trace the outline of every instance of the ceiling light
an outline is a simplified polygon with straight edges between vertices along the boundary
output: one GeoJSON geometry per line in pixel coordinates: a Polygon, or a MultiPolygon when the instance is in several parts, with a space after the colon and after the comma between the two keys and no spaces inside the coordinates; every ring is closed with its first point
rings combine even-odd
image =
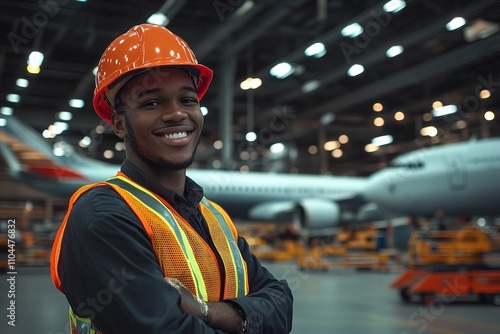
{"type": "Polygon", "coordinates": [[[44,54],[38,51],[33,51],[29,56],[27,64],[31,66],[40,67],[44,59],[44,54]]]}
{"type": "Polygon", "coordinates": [[[105,131],[105,127],[102,125],[100,124],[96,126],[95,131],[99,134],[103,134],[105,131]]]}
{"type": "Polygon", "coordinates": [[[491,95],[490,91],[485,89],[483,90],[481,90],[479,95],[480,95],[481,100],[482,99],[486,99],[490,97],[491,95]]]}
{"type": "Polygon", "coordinates": [[[97,75],[98,67],[97,65],[96,68],[95,66],[92,72],[95,77],[97,75]]]}
{"type": "Polygon", "coordinates": [[[57,114],[57,118],[64,121],[70,121],[72,118],[72,113],[67,111],[62,111],[57,114]]]}
{"type": "Polygon", "coordinates": [[[262,80],[259,78],[251,78],[250,83],[250,87],[251,89],[255,89],[261,86],[262,84],[262,80]]]}
{"type": "Polygon", "coordinates": [[[438,108],[434,108],[431,112],[433,117],[438,117],[450,114],[457,112],[457,106],[455,105],[446,105],[438,108]]]}
{"type": "Polygon", "coordinates": [[[83,148],[84,148],[88,147],[91,143],[92,141],[90,137],[86,136],[82,138],[79,142],[79,146],[83,148]]]}
{"type": "Polygon", "coordinates": [[[6,126],[7,122],[7,120],[3,118],[0,118],[0,125],[1,127],[6,126]]]}
{"type": "Polygon", "coordinates": [[[340,149],[336,149],[334,150],[333,150],[331,154],[334,158],[338,158],[342,157],[343,153],[344,152],[340,149]]]}
{"type": "Polygon", "coordinates": [[[374,152],[378,150],[379,150],[379,146],[378,146],[374,144],[370,143],[370,144],[365,145],[365,152],[370,153],[374,152]]]}
{"type": "Polygon", "coordinates": [[[341,32],[342,36],[347,37],[354,38],[362,34],[363,33],[363,29],[362,26],[357,23],[353,23],[343,28],[341,32]]]}
{"type": "Polygon", "coordinates": [[[70,100],[69,101],[69,106],[73,107],[74,108],[83,108],[85,104],[83,100],[81,99],[72,99],[70,100]]]}
{"type": "Polygon", "coordinates": [[[447,30],[452,31],[461,27],[465,25],[466,24],[466,20],[462,17],[456,17],[454,18],[446,24],[446,26],[447,30]]]}
{"type": "Polygon", "coordinates": [[[359,64],[355,64],[349,68],[347,72],[349,76],[353,77],[358,75],[364,72],[364,68],[363,66],[359,64]]]}
{"type": "Polygon", "coordinates": [[[13,109],[10,107],[3,106],[0,110],[1,114],[9,116],[13,114],[13,109]]]}
{"type": "Polygon", "coordinates": [[[378,127],[379,127],[383,126],[385,122],[383,118],[382,117],[378,117],[374,119],[374,125],[378,127]]]}
{"type": "Polygon", "coordinates": [[[331,151],[340,147],[340,143],[338,141],[334,140],[326,142],[325,143],[323,147],[326,151],[331,151]]]}
{"type": "Polygon", "coordinates": [[[294,68],[290,63],[287,62],[283,62],[276,65],[270,70],[270,74],[275,77],[279,79],[283,79],[287,77],[292,74],[295,70],[295,66],[294,68]]]}
{"type": "Polygon", "coordinates": [[[400,121],[404,120],[405,116],[403,112],[399,111],[397,112],[396,112],[394,116],[395,120],[400,121]]]}
{"type": "Polygon", "coordinates": [[[393,46],[386,51],[386,53],[387,57],[391,58],[396,56],[402,53],[404,50],[403,46],[399,45],[395,45],[397,46],[393,46]]]}
{"type": "Polygon", "coordinates": [[[262,84],[262,82],[260,78],[253,78],[249,77],[242,82],[240,83],[240,87],[242,90],[255,89],[261,86],[262,84]]]}
{"type": "Polygon", "coordinates": [[[472,42],[479,39],[483,39],[488,37],[500,31],[500,25],[480,18],[475,20],[472,24],[465,28],[464,29],[464,37],[467,42],[472,42]]]}
{"type": "Polygon", "coordinates": [[[486,111],[488,112],[485,112],[484,116],[485,120],[490,121],[492,121],[495,117],[495,116],[494,112],[490,111],[486,111]]]}
{"type": "Polygon", "coordinates": [[[168,17],[165,14],[161,13],[154,13],[147,19],[147,23],[153,24],[161,26],[165,26],[168,25],[169,21],[168,17]]]}
{"type": "Polygon", "coordinates": [[[111,150],[106,150],[103,152],[103,156],[107,159],[110,159],[114,157],[114,152],[111,150]]]}
{"type": "Polygon", "coordinates": [[[302,90],[304,93],[308,93],[311,92],[315,90],[320,87],[320,82],[317,80],[311,80],[307,82],[302,86],[302,90]]]}
{"type": "Polygon", "coordinates": [[[456,129],[463,129],[467,127],[467,122],[463,121],[465,120],[460,120],[455,123],[456,129]]]}
{"type": "Polygon", "coordinates": [[[6,97],[7,101],[14,103],[19,103],[20,101],[20,95],[18,94],[8,94],[6,97]]]}
{"type": "Polygon", "coordinates": [[[27,65],[27,72],[31,74],[39,74],[40,72],[40,68],[39,66],[27,65]]]}
{"type": "Polygon", "coordinates": [[[427,122],[431,121],[433,117],[432,117],[431,113],[425,113],[422,115],[422,119],[427,122]]]}
{"type": "Polygon", "coordinates": [[[255,132],[248,132],[245,137],[248,142],[254,142],[257,138],[257,136],[255,132]]]}
{"type": "Polygon", "coordinates": [[[336,116],[335,115],[334,113],[330,112],[323,114],[320,118],[320,123],[325,126],[328,125],[334,121],[336,116]]]}
{"type": "MultiPolygon", "coordinates": [[[[251,0],[247,0],[238,8],[234,14],[235,16],[240,17],[246,14],[249,10],[253,8],[255,3],[251,0]]],[[[239,3],[241,3],[240,1],[239,3]]]]}
{"type": "Polygon", "coordinates": [[[68,124],[65,122],[54,122],[54,124],[49,126],[48,129],[50,131],[55,134],[61,134],[61,133],[69,128],[68,124]]]}
{"type": "Polygon", "coordinates": [[[223,142],[220,140],[216,140],[213,144],[214,148],[218,150],[222,149],[223,145],[223,142]]]}
{"type": "Polygon", "coordinates": [[[318,147],[314,145],[310,145],[312,146],[309,146],[308,151],[309,154],[313,155],[318,153],[318,147]]]}
{"type": "Polygon", "coordinates": [[[346,135],[340,135],[338,141],[340,142],[338,143],[345,144],[349,141],[349,137],[346,135]]]}
{"type": "Polygon", "coordinates": [[[270,149],[271,153],[280,153],[284,151],[285,149],[285,145],[282,143],[276,143],[272,145],[271,144],[270,149]]]}
{"type": "Polygon", "coordinates": [[[203,107],[200,108],[201,111],[203,116],[206,116],[208,113],[208,108],[203,106],[203,107]]]}
{"type": "Polygon", "coordinates": [[[393,142],[393,137],[390,135],[385,135],[377,137],[376,137],[372,139],[371,143],[375,145],[380,146],[387,145],[393,142]]]}
{"type": "Polygon", "coordinates": [[[384,4],[383,9],[386,12],[392,12],[394,13],[399,11],[405,8],[406,6],[406,2],[402,0],[391,0],[384,4]]]}
{"type": "Polygon", "coordinates": [[[435,109],[442,107],[443,105],[441,101],[434,101],[432,105],[432,108],[435,109]]]}
{"type": "Polygon", "coordinates": [[[430,126],[422,128],[420,132],[422,136],[425,136],[434,137],[437,135],[438,131],[436,127],[432,126],[430,126]]]}
{"type": "Polygon", "coordinates": [[[115,146],[115,150],[118,151],[123,151],[125,148],[124,142],[120,141],[116,143],[115,146]]]}
{"type": "Polygon", "coordinates": [[[18,78],[16,81],[16,85],[19,87],[24,88],[28,87],[29,83],[30,82],[26,79],[22,78],[18,78]]]}
{"type": "Polygon", "coordinates": [[[306,56],[314,56],[315,58],[319,58],[325,55],[326,53],[326,49],[324,44],[320,42],[317,42],[306,48],[304,52],[306,56]]]}
{"type": "Polygon", "coordinates": [[[374,103],[373,107],[372,107],[375,112],[379,112],[383,110],[383,106],[382,104],[377,102],[378,103],[374,103]]]}

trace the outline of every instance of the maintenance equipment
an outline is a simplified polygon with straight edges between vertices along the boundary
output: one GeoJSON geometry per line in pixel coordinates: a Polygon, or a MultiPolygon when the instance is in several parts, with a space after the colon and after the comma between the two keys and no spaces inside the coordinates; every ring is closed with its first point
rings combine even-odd
{"type": "Polygon", "coordinates": [[[462,297],[475,297],[482,301],[487,301],[500,306],[500,267],[497,261],[490,257],[492,250],[491,238],[486,232],[475,226],[468,225],[458,230],[436,230],[428,231],[416,230],[412,232],[408,246],[408,268],[391,283],[391,287],[398,290],[402,301],[408,302],[418,297],[425,305],[431,305],[438,299],[448,303],[462,297]]]}

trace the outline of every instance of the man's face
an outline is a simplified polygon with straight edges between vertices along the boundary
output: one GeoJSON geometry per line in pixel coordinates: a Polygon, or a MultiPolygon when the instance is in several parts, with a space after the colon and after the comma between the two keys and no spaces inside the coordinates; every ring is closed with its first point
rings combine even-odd
{"type": "Polygon", "coordinates": [[[192,162],[194,154],[200,138],[204,120],[200,108],[197,93],[192,80],[185,70],[174,68],[161,68],[142,73],[131,79],[122,89],[117,100],[117,108],[124,111],[122,115],[116,115],[121,122],[115,123],[115,132],[124,139],[127,149],[127,158],[137,166],[150,169],[173,170],[179,170],[187,168],[192,162]]]}

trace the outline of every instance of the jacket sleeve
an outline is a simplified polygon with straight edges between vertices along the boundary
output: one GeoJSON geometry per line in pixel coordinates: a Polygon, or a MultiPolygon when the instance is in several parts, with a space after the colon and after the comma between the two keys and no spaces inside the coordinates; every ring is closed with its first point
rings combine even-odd
{"type": "Polygon", "coordinates": [[[93,189],[85,194],[77,201],[69,218],[62,245],[62,259],[60,263],[62,274],[62,288],[74,312],[82,317],[90,318],[97,328],[106,334],[137,333],[165,334],[170,333],[203,333],[207,334],[222,333],[209,327],[201,320],[180,310],[180,297],[176,290],[164,281],[164,275],[159,265],[146,232],[132,212],[115,192],[109,188],[103,189],[93,189]]]}
{"type": "Polygon", "coordinates": [[[291,332],[292,326],[293,304],[293,296],[286,280],[278,280],[269,272],[249,250],[249,246],[244,238],[239,237],[238,241],[238,245],[247,264],[249,279],[249,294],[244,297],[234,298],[226,301],[233,305],[237,303],[237,308],[243,312],[247,321],[247,333],[278,334],[286,334],[291,332]]]}

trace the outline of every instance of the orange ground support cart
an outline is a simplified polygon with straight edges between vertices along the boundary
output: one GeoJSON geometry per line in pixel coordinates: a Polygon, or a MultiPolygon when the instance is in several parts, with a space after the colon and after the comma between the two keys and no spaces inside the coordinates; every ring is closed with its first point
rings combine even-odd
{"type": "Polygon", "coordinates": [[[490,239],[486,233],[475,227],[467,226],[460,230],[434,231],[413,231],[408,246],[408,268],[391,283],[391,287],[398,290],[402,300],[407,302],[418,296],[424,304],[431,304],[438,298],[445,302],[451,302],[458,298],[468,296],[475,296],[484,301],[490,301],[496,305],[500,305],[500,265],[496,263],[490,263],[485,260],[487,256],[492,250],[490,239]]]}
{"type": "Polygon", "coordinates": [[[427,305],[431,304],[438,298],[444,302],[448,303],[452,302],[461,297],[470,296],[477,296],[482,301],[489,301],[496,305],[500,306],[500,267],[492,267],[484,265],[468,266],[447,265],[443,266],[438,266],[415,268],[409,268],[391,283],[391,287],[399,290],[400,296],[403,301],[408,302],[415,297],[419,297],[422,302],[427,305]]]}

